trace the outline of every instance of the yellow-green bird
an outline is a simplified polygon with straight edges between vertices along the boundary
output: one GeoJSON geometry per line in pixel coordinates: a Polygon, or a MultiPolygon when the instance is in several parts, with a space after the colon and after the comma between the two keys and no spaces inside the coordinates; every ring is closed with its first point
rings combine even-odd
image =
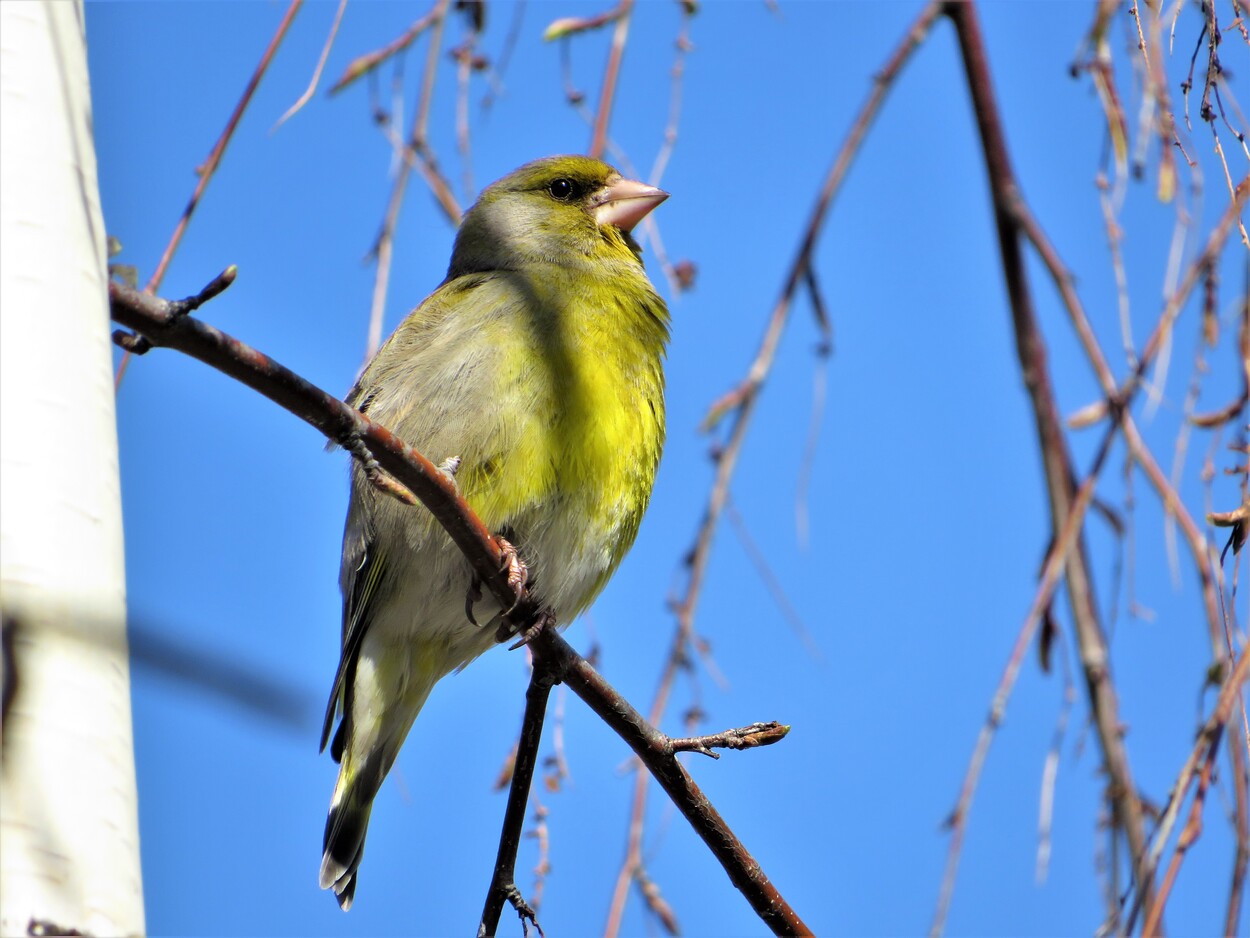
{"type": "MultiPolygon", "coordinates": [[[[461,222],[445,281],[402,322],[361,376],[347,400],[454,474],[461,492],[486,525],[515,544],[538,599],[566,624],[586,609],[606,583],[635,539],[654,481],[665,435],[663,357],[668,338],[668,310],[646,276],[632,230],[668,193],[625,177],[597,159],[559,155],[529,163],[487,188],[461,222]]],[[[340,578],[344,598],[342,648],[321,739],[324,750],[336,716],[342,716],[330,750],[341,766],[326,823],[320,886],[333,889],[342,909],[351,907],[373,799],[434,683],[492,646],[502,611],[487,593],[467,615],[473,573],[460,552],[424,507],[409,507],[377,490],[354,463],[340,578]]]]}

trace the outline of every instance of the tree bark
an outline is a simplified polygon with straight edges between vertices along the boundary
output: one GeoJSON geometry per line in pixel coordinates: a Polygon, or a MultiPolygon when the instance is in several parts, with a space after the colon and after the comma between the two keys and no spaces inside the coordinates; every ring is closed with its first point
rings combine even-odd
{"type": "Polygon", "coordinates": [[[0,934],[62,933],[137,935],[144,931],[126,634],[123,543],[107,288],[106,238],[99,204],[82,3],[0,2],[0,328],[0,607],[4,618],[3,733],[0,751],[0,934]]]}

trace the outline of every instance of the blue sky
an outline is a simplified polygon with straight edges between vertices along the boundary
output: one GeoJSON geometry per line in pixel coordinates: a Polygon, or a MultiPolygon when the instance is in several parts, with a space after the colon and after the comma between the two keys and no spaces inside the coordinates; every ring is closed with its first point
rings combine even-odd
{"type": "MultiPolygon", "coordinates": [[[[798,302],[731,490],[734,503],[820,650],[814,655],[787,625],[732,527],[720,529],[698,620],[724,684],[702,668],[679,686],[666,730],[696,701],[713,730],[774,718],[794,725],[789,739],[770,749],[690,761],[692,773],[791,903],[819,933],[917,934],[929,927],[948,845],[942,830],[998,678],[1030,601],[1050,533],[1036,440],[1017,365],[980,152],[952,30],[942,21],[900,78],[839,196],[815,259],[836,332],[809,498],[810,544],[796,535],[795,492],[811,414],[818,336],[808,303],[798,302]]],[[[346,461],[301,422],[221,375],[177,353],[158,351],[134,363],[118,398],[130,607],[136,625],[290,689],[300,718],[285,724],[136,663],[134,711],[148,927],[154,935],[464,935],[477,927],[505,801],[490,788],[518,728],[527,671],[522,654],[495,650],[435,690],[377,801],[354,910],[345,915],[317,885],[322,827],[336,767],[317,751],[318,720],[337,660],[339,539],[346,502],[346,461]]],[[[680,135],[663,185],[673,196],[656,214],[669,255],[698,264],[697,288],[670,301],[675,325],[668,361],[669,443],[637,546],[590,614],[567,631],[575,647],[601,646],[601,671],[639,707],[649,704],[674,625],[664,601],[697,527],[713,472],[698,425],[710,403],[745,374],[823,175],[884,58],[920,7],[918,3],[707,3],[692,21],[680,135]]],[[[275,133],[269,129],[307,85],[336,6],[312,2],[301,13],[241,125],[165,279],[165,296],[192,294],[227,264],[239,265],[238,283],[201,315],[330,391],[345,393],[362,361],[373,272],[363,259],[381,223],[393,164],[363,84],[328,100],[323,92],[275,133]]],[[[206,156],[286,7],[282,3],[89,3],[87,26],[105,224],[144,281],[155,265],[206,156]]],[[[1029,657],[975,801],[948,930],[953,934],[1086,934],[1102,922],[1099,754],[1080,698],[1062,745],[1048,880],[1034,878],[1041,771],[1062,703],[1063,682],[1029,657]]],[[[1091,3],[994,3],[980,9],[1013,159],[1027,199],[1070,266],[1112,366],[1123,376],[1115,287],[1094,181],[1106,142],[1102,114],[1090,82],[1067,72],[1092,16],[1091,3]]],[[[1113,664],[1135,777],[1148,799],[1162,803],[1212,699],[1201,690],[1211,651],[1189,556],[1170,572],[1158,497],[1135,476],[1133,594],[1150,615],[1127,616],[1127,582],[1115,591],[1116,539],[1100,519],[1088,528],[1100,606],[1113,631],[1113,664]]],[[[623,851],[631,780],[625,748],[570,695],[563,703],[568,784],[547,795],[552,865],[540,918],[550,935],[600,932],[623,851]]],[[[540,41],[547,22],[599,8],[548,0],[528,4],[501,98],[483,115],[473,94],[473,177],[481,186],[535,156],[586,150],[590,129],[562,98],[559,47],[540,41]]],[[[645,862],[689,935],[764,934],[764,928],[674,810],[652,798],[645,862]]],[[[646,174],[665,130],[678,5],[647,0],[635,11],[611,136],[646,174]]],[[[1208,802],[1204,834],[1184,863],[1167,918],[1173,934],[1214,934],[1222,925],[1233,854],[1227,778],[1208,802]]],[[[399,227],[387,312],[388,330],[442,279],[454,233],[415,179],[399,227]]],[[[1122,215],[1137,342],[1157,316],[1175,211],[1155,201],[1150,180],[1129,185],[1122,215]]],[[[1096,399],[1096,383],[1040,265],[1029,267],[1063,413],[1096,399]]],[[[1161,406],[1139,419],[1169,470],[1199,329],[1194,303],[1180,320],[1161,406]]],[[[350,5],[326,70],[332,80],[353,57],[391,41],[427,7],[383,2],[350,5]]],[[[1181,469],[1181,491],[1196,514],[1206,505],[1198,469],[1211,451],[1215,508],[1235,507],[1234,455],[1197,432],[1181,469]]],[[[1208,357],[1198,410],[1218,408],[1237,392],[1231,320],[1238,275],[1223,283],[1224,340],[1208,357]]],[[[442,62],[430,140],[458,186],[452,65],[442,62]]],[[[572,44],[573,80],[595,101],[608,35],[595,33],[572,44]]],[[[1192,135],[1207,175],[1197,217],[1208,226],[1228,202],[1202,126],[1192,135]]],[[[491,4],[483,51],[497,59],[513,13],[491,4]]],[[[1099,493],[1123,506],[1123,447],[1116,447],[1099,493]]],[[[1172,72],[1179,83],[1198,27],[1182,16],[1172,72]]],[[[1112,46],[1122,82],[1128,83],[1128,17],[1118,18],[1112,46]]],[[[655,934],[659,927],[632,897],[624,933],[655,934]]],[[[1070,437],[1077,467],[1085,470],[1101,432],[1070,437]]],[[[405,106],[411,109],[425,45],[405,62],[405,106]]],[[[535,851],[525,842],[517,882],[528,893],[535,851]]],[[[1235,178],[1247,164],[1224,137],[1235,178]]],[[[1230,65],[1242,49],[1229,31],[1230,65]]]]}

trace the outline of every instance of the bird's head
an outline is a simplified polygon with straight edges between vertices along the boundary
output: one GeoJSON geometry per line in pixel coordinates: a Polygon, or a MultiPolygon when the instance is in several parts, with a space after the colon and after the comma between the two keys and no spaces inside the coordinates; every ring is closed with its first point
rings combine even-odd
{"type": "Polygon", "coordinates": [[[449,277],[490,270],[518,270],[545,263],[569,266],[608,259],[637,264],[639,249],[631,234],[632,229],[669,194],[645,183],[622,177],[614,168],[598,160],[580,156],[556,156],[528,163],[487,188],[463,219],[452,256],[449,277]]]}

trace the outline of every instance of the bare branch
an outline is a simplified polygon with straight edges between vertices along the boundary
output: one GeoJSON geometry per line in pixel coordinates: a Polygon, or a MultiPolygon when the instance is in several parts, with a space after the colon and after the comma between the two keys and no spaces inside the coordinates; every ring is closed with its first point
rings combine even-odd
{"type": "MultiPolygon", "coordinates": [[[[718,416],[733,410],[734,416],[728,442],[717,458],[717,473],[695,543],[686,560],[687,578],[683,595],[672,603],[677,617],[677,627],[649,714],[652,724],[661,723],[678,672],[687,656],[694,633],[694,618],[709,559],[712,541],[727,499],[728,487],[760,392],[768,374],[797,289],[803,284],[816,244],[834,198],[888,92],[915,50],[923,43],[942,10],[941,2],[934,0],[917,16],[887,59],[838,152],[818,194],[796,256],[783,282],[781,293],[770,316],[759,351],[744,380],[730,395],[734,399],[718,416]]],[[[609,938],[619,933],[628,888],[641,864],[641,850],[648,780],[641,772],[636,776],[630,811],[626,855],[617,876],[604,933],[609,938]]]]}
{"type": "Polygon", "coordinates": [[[335,16],[321,54],[305,91],[278,120],[271,129],[271,133],[279,127],[305,106],[314,94],[335,39],[347,4],[347,0],[340,0],[335,16]]]}
{"type": "MultiPolygon", "coordinates": [[[[158,290],[171,260],[179,245],[191,218],[208,184],[219,165],[228,144],[267,69],[301,5],[304,0],[292,0],[267,48],[263,54],[218,139],[203,164],[196,170],[199,180],[170,238],[155,270],[143,290],[152,295],[158,290]]],[[[129,363],[131,353],[129,349],[118,364],[114,385],[120,386],[129,363]]]]}
{"type": "MultiPolygon", "coordinates": [[[[359,440],[382,469],[418,497],[463,553],[480,581],[510,613],[510,618],[527,637],[534,656],[536,683],[547,685],[535,693],[534,710],[540,710],[538,695],[544,705],[550,684],[561,679],[633,749],[682,812],[762,920],[777,934],[811,934],[809,929],[779,893],[675,757],[672,742],[647,721],[557,634],[553,620],[522,587],[519,599],[506,563],[505,542],[488,531],[462,498],[451,477],[380,425],[247,345],[190,316],[173,314],[170,303],[116,283],[110,283],[111,314],[115,321],[143,335],[150,343],[183,351],[251,387],[346,447],[359,440]]],[[[514,787],[524,759],[535,759],[540,725],[533,728],[534,748],[527,756],[525,744],[519,747],[514,787]]],[[[523,824],[524,800],[518,795],[521,819],[523,824]]]]}

